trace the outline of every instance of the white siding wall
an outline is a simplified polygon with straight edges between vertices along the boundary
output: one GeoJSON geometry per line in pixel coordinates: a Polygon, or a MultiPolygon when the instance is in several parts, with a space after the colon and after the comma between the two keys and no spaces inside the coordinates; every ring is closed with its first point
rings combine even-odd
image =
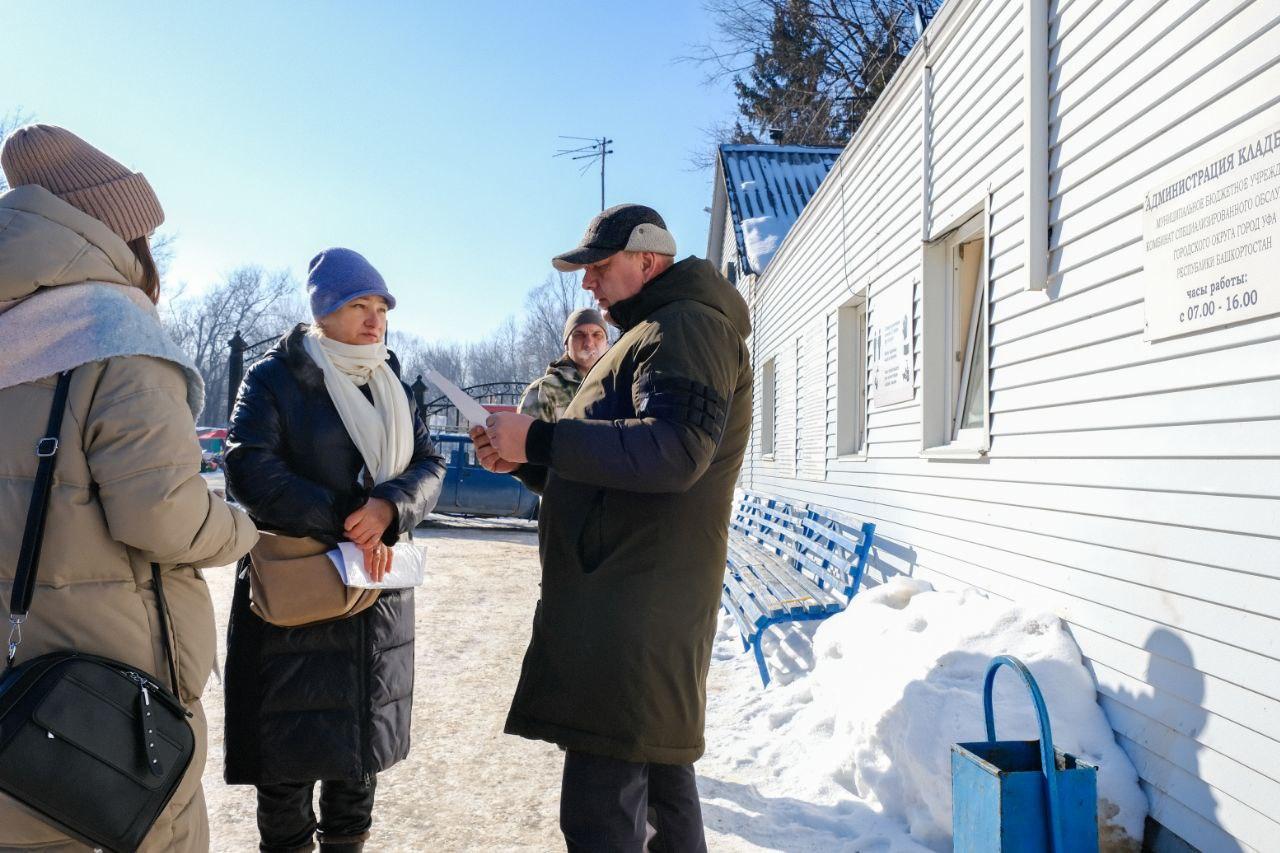
{"type": "Polygon", "coordinates": [[[1022,602],[1051,606],[1066,619],[1096,674],[1102,704],[1144,780],[1155,818],[1203,850],[1280,848],[1280,385],[1280,317],[1155,344],[1143,342],[1142,197],[1168,168],[1206,158],[1280,118],[1280,8],[1274,0],[1135,0],[1129,3],[1065,0],[1050,2],[1050,284],[1043,292],[1028,291],[1019,228],[1023,216],[1020,83],[1023,40],[1018,2],[949,0],[929,31],[928,63],[932,68],[931,192],[922,199],[922,78],[926,51],[917,48],[756,285],[754,355],[759,363],[776,356],[780,381],[776,462],[748,460],[742,479],[753,488],[829,504],[878,523],[871,581],[902,571],[943,586],[974,585],[1022,602]],[[991,452],[982,462],[922,460],[919,399],[921,241],[938,235],[985,198],[991,192],[991,452]],[[877,293],[899,282],[915,283],[917,400],[870,412],[866,460],[835,458],[836,310],[865,286],[874,325],[877,293]],[[805,454],[794,471],[794,426],[799,402],[805,454]],[[805,388],[794,389],[796,339],[814,343],[800,348],[805,388]]]}
{"type": "Polygon", "coordinates": [[[737,281],[740,287],[744,278],[740,265],[737,244],[732,215],[727,213],[724,222],[724,229],[722,237],[721,261],[721,272],[725,273],[730,262],[737,268],[737,281]]]}

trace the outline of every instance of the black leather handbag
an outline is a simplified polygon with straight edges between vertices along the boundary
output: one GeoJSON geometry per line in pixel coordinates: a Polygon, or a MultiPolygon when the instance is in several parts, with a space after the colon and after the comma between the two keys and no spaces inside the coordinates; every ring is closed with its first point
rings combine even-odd
{"type": "MultiPolygon", "coordinates": [[[[189,766],[196,742],[182,702],[153,676],[131,664],[73,650],[53,652],[13,666],[34,591],[63,410],[71,377],[69,370],[59,376],[46,436],[37,443],[38,469],[15,574],[10,606],[10,633],[6,666],[0,681],[0,789],[73,838],[110,852],[136,850],[174,793],[189,766]]],[[[175,692],[177,682],[159,566],[151,566],[159,613],[159,625],[175,692]]]]}

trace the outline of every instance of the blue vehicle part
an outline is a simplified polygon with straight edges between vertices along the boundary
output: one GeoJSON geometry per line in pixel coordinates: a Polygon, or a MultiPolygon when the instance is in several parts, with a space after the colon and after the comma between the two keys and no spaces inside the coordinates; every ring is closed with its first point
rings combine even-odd
{"type": "Polygon", "coordinates": [[[538,507],[538,497],[513,476],[488,472],[479,464],[471,437],[465,434],[442,433],[432,436],[439,451],[446,459],[446,475],[435,511],[444,514],[471,516],[534,518],[538,507]]]}

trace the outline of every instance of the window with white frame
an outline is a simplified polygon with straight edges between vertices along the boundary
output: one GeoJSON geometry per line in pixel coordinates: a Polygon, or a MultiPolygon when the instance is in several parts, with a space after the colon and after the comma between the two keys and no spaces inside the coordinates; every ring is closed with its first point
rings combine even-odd
{"type": "Polygon", "coordinates": [[[804,385],[802,370],[803,362],[802,353],[803,341],[800,337],[795,342],[793,410],[793,471],[798,475],[802,465],[803,451],[802,419],[803,415],[802,396],[804,385]]]}
{"type": "Polygon", "coordinates": [[[775,435],[777,387],[776,359],[772,358],[765,363],[762,375],[762,401],[760,431],[761,437],[760,442],[761,452],[764,457],[772,458],[775,451],[774,443],[775,435]]]}
{"type": "Polygon", "coordinates": [[[860,294],[839,308],[837,318],[837,386],[836,451],[838,456],[853,456],[863,453],[865,438],[867,375],[867,315],[865,294],[860,294]]]}
{"type": "Polygon", "coordinates": [[[973,212],[945,235],[926,246],[922,313],[925,356],[923,381],[925,389],[923,420],[924,452],[928,455],[977,455],[988,449],[988,357],[986,207],[973,212]]]}

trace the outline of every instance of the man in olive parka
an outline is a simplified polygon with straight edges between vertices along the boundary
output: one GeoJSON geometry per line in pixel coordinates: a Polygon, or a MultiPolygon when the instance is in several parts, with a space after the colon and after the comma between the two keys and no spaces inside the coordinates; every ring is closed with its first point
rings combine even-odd
{"type": "Polygon", "coordinates": [[[723,582],[728,524],[734,487],[750,432],[752,375],[746,338],[750,332],[748,306],[708,261],[692,257],[674,263],[675,243],[658,213],[641,205],[620,205],[596,216],[578,248],[552,261],[559,270],[585,269],[583,284],[623,335],[586,378],[562,419],[552,425],[510,412],[496,414],[473,433],[481,461],[492,470],[511,472],[543,495],[539,527],[542,592],[506,732],[557,743],[567,750],[561,801],[561,826],[570,850],[644,850],[646,811],[657,832],[654,850],[706,850],[692,763],[704,753],[705,685],[723,582]]]}

